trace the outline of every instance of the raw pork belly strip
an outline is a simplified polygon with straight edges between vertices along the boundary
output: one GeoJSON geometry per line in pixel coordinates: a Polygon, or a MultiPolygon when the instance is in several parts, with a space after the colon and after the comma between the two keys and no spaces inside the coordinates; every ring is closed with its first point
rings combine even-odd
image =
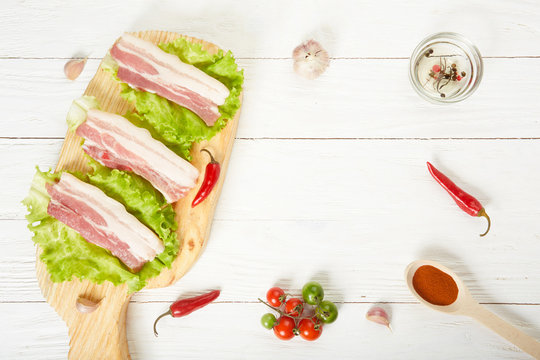
{"type": "Polygon", "coordinates": [[[164,52],[154,44],[131,35],[125,34],[111,47],[110,54],[119,66],[117,75],[119,79],[125,82],[134,88],[157,94],[192,111],[200,117],[208,126],[212,126],[220,116],[218,106],[223,105],[229,94],[227,87],[220,82],[193,66],[182,62],[177,56],[164,52]]]}
{"type": "Polygon", "coordinates": [[[47,210],[48,214],[75,230],[87,241],[107,249],[133,271],[139,271],[145,263],[154,259],[156,255],[164,251],[164,246],[161,240],[149,229],[137,220],[134,216],[127,212],[122,204],[106,195],[103,191],[92,185],[86,183],[67,173],[63,173],[58,183],[51,185],[47,184],[47,191],[51,197],[47,210]]]}
{"type": "Polygon", "coordinates": [[[195,186],[199,173],[197,169],[187,161],[178,156],[159,141],[153,139],[147,130],[134,125],[122,116],[93,109],[89,109],[86,120],[77,128],[76,133],[85,139],[83,148],[87,154],[109,168],[132,171],[146,179],[157,189],[161,192],[169,203],[174,202],[185,196],[188,191],[195,186]]]}

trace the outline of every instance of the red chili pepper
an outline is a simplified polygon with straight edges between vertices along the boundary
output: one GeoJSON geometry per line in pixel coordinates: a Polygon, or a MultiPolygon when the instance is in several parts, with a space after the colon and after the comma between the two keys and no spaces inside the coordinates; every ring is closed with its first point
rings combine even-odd
{"type": "Polygon", "coordinates": [[[171,305],[168,311],[162,314],[155,320],[154,325],[154,333],[157,338],[158,335],[156,328],[157,323],[161,318],[165,316],[170,315],[175,318],[185,316],[205,306],[210,303],[217,298],[220,294],[220,290],[215,290],[208,293],[198,296],[190,298],[178,300],[171,305]]]}
{"type": "Polygon", "coordinates": [[[484,217],[488,220],[488,227],[485,232],[479,236],[485,236],[489,232],[491,224],[490,219],[481,203],[471,195],[467,193],[460,188],[446,176],[434,167],[431,163],[427,162],[427,166],[431,174],[435,179],[450,195],[461,209],[471,216],[484,217]]]}
{"type": "Polygon", "coordinates": [[[206,149],[202,149],[201,152],[203,151],[207,152],[210,156],[211,160],[206,167],[205,176],[200,188],[194,199],[192,203],[192,207],[196,206],[204,200],[210,193],[219,179],[220,171],[220,165],[214,158],[210,152],[206,149]]]}

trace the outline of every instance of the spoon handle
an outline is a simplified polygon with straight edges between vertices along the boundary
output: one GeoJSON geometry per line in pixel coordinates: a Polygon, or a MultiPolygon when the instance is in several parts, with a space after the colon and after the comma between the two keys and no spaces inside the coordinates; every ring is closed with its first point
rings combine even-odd
{"type": "Polygon", "coordinates": [[[485,308],[484,306],[477,304],[472,311],[470,311],[468,315],[472,317],[504,338],[535,358],[540,360],[540,343],[532,337],[523,332],[499,317],[485,308]]]}

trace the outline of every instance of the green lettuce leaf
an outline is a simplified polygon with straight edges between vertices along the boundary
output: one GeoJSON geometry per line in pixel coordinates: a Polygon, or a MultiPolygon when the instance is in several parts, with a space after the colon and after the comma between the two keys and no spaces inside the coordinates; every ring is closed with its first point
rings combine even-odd
{"type": "Polygon", "coordinates": [[[225,53],[221,50],[216,54],[211,54],[202,49],[201,45],[189,42],[182,37],[172,42],[159,45],[163,50],[177,56],[184,62],[195,66],[204,72],[220,81],[230,90],[230,94],[223,105],[219,107],[221,116],[212,127],[207,126],[201,118],[189,110],[167,100],[155,94],[133,89],[123,83],[121,95],[127,100],[134,103],[136,112],[124,115],[136,125],[148,129],[154,138],[162,142],[178,154],[186,159],[191,161],[190,150],[193,143],[205,140],[209,140],[225,127],[227,121],[233,117],[240,107],[240,96],[244,79],[243,70],[239,70],[231,51],[225,53]]]}
{"type": "MultiPolygon", "coordinates": [[[[109,169],[90,159],[92,171],[87,174],[73,174],[81,179],[98,187],[108,195],[124,204],[126,209],[157,234],[164,242],[165,250],[152,261],[147,263],[140,272],[134,274],[107,250],[86,241],[75,231],[47,214],[47,207],[50,199],[44,185],[57,181],[61,173],[43,172],[37,170],[29,193],[23,202],[28,210],[28,227],[33,233],[33,240],[42,250],[40,257],[46,265],[52,280],[56,282],[69,281],[75,278],[86,279],[100,284],[107,280],[116,285],[127,283],[130,292],[141,290],[150,278],[157,276],[164,267],[170,268],[178,252],[179,244],[176,234],[177,225],[173,208],[167,204],[162,195],[145,180],[135,174],[109,169]]],[[[136,125],[148,129],[154,138],[161,141],[182,157],[190,160],[190,149],[193,143],[210,139],[221,130],[239,109],[243,80],[243,71],[239,70],[231,53],[208,54],[199,44],[194,44],[184,39],[179,39],[173,42],[160,45],[163,50],[176,55],[183,61],[193,65],[225,84],[230,89],[230,95],[219,109],[221,116],[212,127],[208,127],[199,117],[192,112],[156,95],[132,89],[123,83],[122,96],[135,104],[136,112],[125,115],[136,125]]],[[[73,131],[85,119],[88,108],[97,106],[95,99],[83,98],[84,101],[75,104],[68,115],[68,124],[73,131]]],[[[114,75],[117,69],[113,61],[108,67],[114,75]]]]}
{"type": "Polygon", "coordinates": [[[111,197],[123,203],[126,209],[157,234],[164,242],[165,250],[152,261],[147,263],[138,273],[133,273],[118,259],[107,250],[86,241],[74,230],[47,214],[46,210],[50,198],[45,188],[46,183],[52,183],[58,179],[61,173],[42,172],[38,169],[34,177],[29,194],[23,201],[29,212],[26,217],[29,223],[28,227],[33,233],[33,241],[40,246],[42,252],[40,258],[46,265],[53,282],[69,281],[74,278],[85,279],[101,284],[106,280],[116,285],[127,283],[130,292],[137,291],[145,286],[148,279],[157,276],[164,267],[170,268],[177,254],[179,246],[176,234],[177,225],[174,218],[175,214],[171,205],[167,205],[161,194],[156,191],[147,181],[135,175],[118,170],[111,170],[92,160],[90,164],[93,170],[85,175],[78,173],[74,175],[98,187],[111,197]]]}
{"type": "Polygon", "coordinates": [[[66,120],[68,127],[71,131],[75,131],[82,123],[86,121],[87,115],[88,110],[93,109],[100,109],[99,103],[95,97],[91,96],[84,95],[79,98],[73,101],[71,105],[67,115],[66,120]]]}

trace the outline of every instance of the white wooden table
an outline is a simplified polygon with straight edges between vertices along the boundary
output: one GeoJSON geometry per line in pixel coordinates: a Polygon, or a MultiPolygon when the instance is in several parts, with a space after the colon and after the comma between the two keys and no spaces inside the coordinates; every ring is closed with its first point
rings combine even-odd
{"type": "Polygon", "coordinates": [[[304,358],[331,359],[527,359],[525,354],[471,320],[433,312],[419,304],[408,291],[402,275],[407,263],[419,258],[438,260],[456,271],[485,306],[536,338],[540,338],[540,27],[540,2],[536,1],[308,1],[281,0],[262,3],[246,1],[77,1],[4,0],[0,6],[0,235],[0,359],[65,359],[68,349],[67,327],[42,297],[35,276],[35,252],[20,203],[26,193],[36,164],[44,168],[55,165],[66,129],[64,117],[71,101],[82,93],[110,44],[125,30],[163,29],[199,37],[233,51],[245,73],[245,102],[229,170],[206,251],[188,275],[171,288],[136,293],[128,310],[128,339],[132,359],[272,359],[304,358]],[[408,57],[421,38],[438,31],[454,31],[464,34],[478,46],[484,56],[485,76],[477,92],[464,102],[450,106],[431,105],[418,97],[407,78],[408,57]],[[322,282],[328,297],[338,303],[340,315],[317,342],[280,341],[260,326],[259,318],[267,309],[255,300],[274,284],[297,290],[310,278],[322,282]],[[489,235],[480,239],[486,222],[463,214],[426,171],[425,161],[433,162],[484,203],[494,223],[489,235]],[[303,80],[292,73],[291,51],[298,43],[312,37],[320,41],[333,57],[328,71],[316,81],[303,80]],[[218,302],[183,319],[163,319],[159,339],[152,335],[152,321],[175,299],[211,288],[223,289],[218,302]],[[380,303],[391,312],[394,333],[363,318],[373,303],[380,303]],[[63,64],[75,54],[91,57],[81,77],[72,83],[64,78],[63,64]]]}

